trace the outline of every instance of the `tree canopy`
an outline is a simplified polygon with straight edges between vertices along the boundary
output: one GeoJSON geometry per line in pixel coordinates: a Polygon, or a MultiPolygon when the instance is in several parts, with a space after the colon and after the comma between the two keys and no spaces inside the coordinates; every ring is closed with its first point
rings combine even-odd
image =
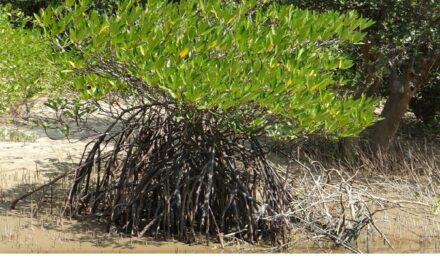
{"type": "Polygon", "coordinates": [[[359,17],[353,12],[343,14],[332,12],[320,14],[287,6],[271,4],[259,9],[259,1],[246,1],[242,4],[220,1],[181,1],[177,4],[160,1],[148,1],[145,6],[136,1],[120,1],[115,15],[90,9],[92,1],[78,1],[68,1],[60,7],[45,9],[38,20],[44,30],[67,56],[65,73],[70,73],[75,77],[80,90],[89,85],[96,94],[104,94],[113,88],[123,86],[123,79],[101,67],[105,61],[123,65],[126,73],[145,82],[152,91],[164,93],[175,101],[201,109],[208,109],[231,113],[253,112],[252,119],[240,125],[261,127],[273,135],[289,137],[306,133],[319,133],[336,136],[345,136],[357,134],[375,121],[373,114],[373,100],[363,98],[357,99],[342,96],[335,90],[344,80],[334,79],[334,71],[350,68],[352,63],[337,47],[342,42],[361,42],[365,35],[362,31],[373,23],[359,17]]]}

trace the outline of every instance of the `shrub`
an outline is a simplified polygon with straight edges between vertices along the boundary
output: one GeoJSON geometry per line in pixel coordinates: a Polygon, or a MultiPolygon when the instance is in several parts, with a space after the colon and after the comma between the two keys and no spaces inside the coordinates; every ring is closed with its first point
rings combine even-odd
{"type": "Polygon", "coordinates": [[[284,6],[253,1],[235,2],[215,1],[181,1],[177,3],[153,0],[144,4],[131,0],[121,0],[115,13],[99,12],[92,8],[90,0],[68,0],[64,6],[45,9],[37,19],[47,36],[56,43],[64,59],[65,74],[74,80],[80,98],[108,104],[100,110],[114,116],[114,122],[92,142],[76,171],[68,197],[69,210],[73,215],[92,214],[106,217],[110,228],[138,235],[163,233],[168,238],[174,234],[186,241],[194,240],[196,233],[208,235],[231,233],[250,241],[270,237],[274,242],[281,238],[286,241],[290,218],[286,216],[292,196],[288,191],[287,182],[266,158],[266,149],[259,138],[263,136],[286,139],[318,133],[331,137],[355,135],[374,122],[373,101],[362,97],[356,100],[339,94],[336,90],[343,80],[334,78],[334,71],[350,68],[351,63],[338,48],[342,42],[360,42],[365,35],[361,31],[372,23],[351,12],[346,14],[331,12],[320,14],[284,6]]]}
{"type": "Polygon", "coordinates": [[[40,32],[33,30],[28,30],[20,26],[15,27],[10,24],[9,16],[14,16],[17,18],[23,18],[22,14],[7,7],[0,7],[0,107],[0,114],[9,111],[13,113],[17,112],[20,107],[44,92],[45,94],[60,90],[61,83],[57,73],[58,71],[51,61],[52,53],[50,43],[41,36],[40,32]]]}

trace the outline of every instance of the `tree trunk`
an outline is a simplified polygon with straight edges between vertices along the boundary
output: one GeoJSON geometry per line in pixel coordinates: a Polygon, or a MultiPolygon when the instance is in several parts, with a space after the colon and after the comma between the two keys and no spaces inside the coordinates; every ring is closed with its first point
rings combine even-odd
{"type": "Polygon", "coordinates": [[[434,66],[438,61],[436,56],[431,56],[433,57],[422,58],[404,66],[401,72],[396,68],[393,69],[389,79],[389,88],[390,94],[381,113],[382,120],[371,126],[369,146],[374,155],[380,152],[387,151],[393,138],[396,133],[400,123],[401,119],[407,110],[412,97],[416,95],[422,85],[427,81],[434,66]]]}
{"type": "Polygon", "coordinates": [[[401,119],[405,113],[412,97],[416,94],[416,90],[414,86],[407,83],[404,76],[400,76],[394,72],[390,77],[390,82],[389,86],[390,90],[390,94],[381,113],[382,120],[376,123],[372,128],[370,132],[370,147],[374,154],[380,151],[386,151],[389,147],[391,140],[394,136],[399,126],[401,119]]]}

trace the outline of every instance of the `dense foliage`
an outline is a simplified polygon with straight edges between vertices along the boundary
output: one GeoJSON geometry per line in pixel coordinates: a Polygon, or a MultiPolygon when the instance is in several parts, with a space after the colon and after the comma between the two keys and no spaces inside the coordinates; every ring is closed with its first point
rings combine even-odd
{"type": "Polygon", "coordinates": [[[355,10],[362,16],[373,20],[376,23],[368,29],[368,40],[374,43],[376,49],[375,51],[385,55],[384,59],[387,60],[391,59],[401,61],[408,59],[417,52],[422,52],[428,49],[440,49],[437,45],[440,40],[440,29],[439,25],[440,13],[440,3],[436,1],[404,0],[385,0],[381,1],[361,0],[350,1],[344,0],[327,0],[321,1],[299,0],[281,0],[282,2],[292,4],[301,8],[323,11],[334,10],[344,12],[355,10]]]}
{"type": "Polygon", "coordinates": [[[29,16],[33,16],[34,14],[38,13],[39,9],[42,8],[46,7],[48,4],[52,3],[57,0],[0,0],[0,5],[10,5],[13,9],[17,9],[21,11],[24,15],[29,16]]]}
{"type": "Polygon", "coordinates": [[[46,9],[38,20],[46,32],[61,45],[60,49],[71,55],[65,70],[75,76],[80,90],[87,86],[98,87],[102,95],[117,85],[118,79],[113,76],[87,71],[92,66],[98,66],[103,60],[124,64],[130,75],[143,80],[154,90],[166,92],[172,99],[199,109],[213,109],[217,111],[241,114],[245,111],[251,118],[237,125],[254,126],[264,129],[273,135],[290,136],[306,133],[320,133],[338,136],[355,135],[374,122],[372,111],[373,101],[363,98],[356,100],[340,96],[329,87],[336,87],[344,80],[334,80],[334,70],[351,68],[352,63],[338,49],[338,42],[360,42],[365,35],[360,31],[372,24],[352,12],[342,15],[335,12],[320,14],[279,5],[269,5],[264,9],[258,7],[258,1],[250,1],[243,4],[225,3],[221,1],[182,1],[178,4],[168,4],[162,1],[149,1],[144,8],[133,1],[122,1],[115,16],[89,9],[91,1],[66,1],[66,6],[46,9]]]}
{"type": "MultiPolygon", "coordinates": [[[[0,0],[0,5],[10,5],[13,9],[17,9],[21,11],[25,15],[30,17],[34,17],[34,15],[39,13],[40,9],[43,9],[51,5],[60,5],[64,3],[64,0],[0,0]]],[[[119,0],[94,0],[91,4],[93,5],[94,9],[99,10],[112,10],[113,8],[119,0]]]]}
{"type": "Polygon", "coordinates": [[[301,8],[323,11],[334,10],[344,12],[355,10],[364,17],[371,19],[376,23],[367,30],[368,36],[365,42],[369,49],[359,53],[366,52],[371,53],[370,62],[376,64],[376,69],[379,70],[376,77],[379,78],[385,73],[390,73],[385,69],[392,65],[396,65],[403,64],[407,61],[431,52],[438,55],[440,48],[440,2],[434,1],[394,0],[375,1],[367,0],[358,0],[354,1],[336,0],[313,1],[307,0],[281,0],[281,2],[292,4],[301,8]]]}
{"type": "Polygon", "coordinates": [[[410,107],[416,116],[425,122],[426,124],[435,126],[440,124],[440,73],[436,77],[431,79],[429,84],[421,90],[418,94],[410,103],[410,107]]]}
{"type": "Polygon", "coordinates": [[[384,118],[367,131],[368,138],[366,147],[376,153],[380,150],[386,151],[389,147],[403,117],[409,107],[420,118],[426,122],[433,120],[438,110],[434,107],[440,104],[439,97],[440,88],[435,80],[439,77],[440,61],[440,1],[410,0],[386,0],[382,1],[360,0],[353,1],[337,0],[314,1],[308,0],[281,0],[281,2],[304,8],[321,11],[336,10],[340,11],[355,10],[364,17],[372,19],[376,23],[367,30],[368,36],[363,42],[351,47],[352,53],[355,60],[353,73],[349,78],[353,80],[352,87],[356,95],[363,94],[370,96],[381,96],[386,99],[381,115],[384,118]]]}
{"type": "Polygon", "coordinates": [[[48,41],[43,38],[39,32],[25,29],[24,23],[13,26],[10,22],[10,17],[14,17],[15,21],[27,21],[23,18],[21,13],[5,7],[0,9],[0,109],[0,113],[10,110],[14,112],[21,106],[27,103],[38,95],[42,95],[43,90],[46,95],[59,90],[61,83],[57,73],[58,71],[51,61],[51,49],[48,41]]]}

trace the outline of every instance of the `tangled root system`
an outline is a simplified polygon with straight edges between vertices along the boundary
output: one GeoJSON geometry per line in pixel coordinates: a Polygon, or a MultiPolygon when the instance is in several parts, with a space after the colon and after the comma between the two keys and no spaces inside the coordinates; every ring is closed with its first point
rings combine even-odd
{"type": "Polygon", "coordinates": [[[266,239],[275,242],[285,242],[288,238],[289,219],[283,216],[290,202],[290,197],[286,189],[286,180],[277,173],[267,160],[264,149],[256,138],[242,134],[222,124],[222,120],[213,113],[199,110],[183,111],[181,107],[161,104],[145,104],[122,111],[108,130],[90,145],[83,158],[74,178],[68,198],[68,212],[74,215],[101,215],[105,217],[110,227],[118,231],[139,236],[149,235],[170,238],[174,237],[184,241],[193,241],[202,235],[211,238],[235,237],[251,242],[266,239]]]}

